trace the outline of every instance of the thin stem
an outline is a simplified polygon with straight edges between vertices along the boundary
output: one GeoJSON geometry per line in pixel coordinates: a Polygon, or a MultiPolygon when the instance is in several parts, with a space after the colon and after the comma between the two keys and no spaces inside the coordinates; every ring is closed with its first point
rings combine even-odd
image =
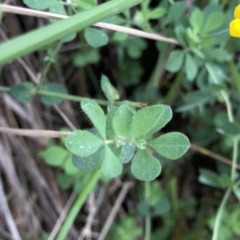
{"type": "Polygon", "coordinates": [[[222,215],[224,211],[226,204],[229,198],[231,192],[231,188],[228,188],[224,195],[224,196],[221,203],[218,211],[217,214],[215,221],[213,232],[213,235],[212,240],[218,240],[219,229],[220,227],[222,215]]]}
{"type": "MultiPolygon", "coordinates": [[[[72,95],[59,93],[44,90],[40,90],[39,92],[38,90],[38,94],[44,96],[48,96],[55,97],[67,100],[75,101],[76,102],[80,102],[87,98],[72,95]]],[[[146,103],[127,101],[117,101],[113,103],[115,104],[114,105],[118,106],[124,103],[124,102],[128,104],[130,106],[138,108],[146,107],[147,105],[146,103]]],[[[92,99],[95,100],[99,105],[106,106],[107,106],[111,104],[111,103],[105,100],[96,99],[92,99]]],[[[0,92],[8,92],[10,91],[10,87],[0,86],[0,92]]]]}
{"type": "Polygon", "coordinates": [[[75,219],[79,213],[79,212],[81,208],[85,202],[89,194],[93,189],[96,185],[99,180],[101,175],[101,171],[97,170],[91,174],[91,175],[90,179],[79,194],[66,217],[64,222],[57,236],[56,240],[62,240],[66,239],[66,237],[69,231],[73,224],[75,219]]]}
{"type": "Polygon", "coordinates": [[[11,134],[16,135],[31,137],[38,138],[60,138],[68,135],[72,132],[65,132],[48,130],[32,129],[21,129],[4,127],[0,126],[0,132],[3,133],[11,134]]]}
{"type": "Polygon", "coordinates": [[[238,149],[239,139],[236,137],[234,140],[233,155],[232,163],[231,174],[231,180],[234,181],[235,181],[236,175],[237,163],[238,153],[238,149]]]}
{"type": "MultiPolygon", "coordinates": [[[[44,82],[46,79],[47,73],[48,73],[53,62],[50,60],[49,60],[45,68],[44,69],[43,73],[41,74],[39,82],[35,91],[36,91],[36,93],[39,91],[44,83],[44,82]]],[[[56,48],[55,49],[52,55],[52,58],[55,58],[61,47],[63,43],[64,42],[59,41],[56,48]]]]}
{"type": "Polygon", "coordinates": [[[178,91],[178,89],[183,79],[184,75],[183,71],[179,71],[177,75],[174,80],[173,84],[171,84],[171,86],[170,90],[169,90],[164,98],[163,103],[170,105],[172,104],[170,103],[172,103],[174,99],[174,94],[175,96],[178,91]]]}
{"type": "MultiPolygon", "coordinates": [[[[229,121],[229,122],[233,123],[234,121],[233,113],[231,103],[229,99],[229,95],[228,94],[225,90],[221,90],[220,92],[222,96],[223,97],[226,104],[228,117],[229,121]]],[[[216,76],[208,64],[206,64],[206,68],[207,68],[209,74],[213,80],[214,83],[217,84],[218,84],[218,78],[217,80],[216,76]]]]}
{"type": "MultiPolygon", "coordinates": [[[[145,218],[145,233],[144,240],[150,240],[151,236],[151,217],[149,213],[145,218]]],[[[148,204],[150,198],[151,192],[150,188],[150,184],[149,182],[145,182],[145,190],[144,194],[145,196],[145,200],[148,204]]]]}
{"type": "Polygon", "coordinates": [[[159,87],[161,79],[162,74],[164,69],[164,65],[166,57],[165,52],[159,52],[157,62],[155,66],[154,70],[150,79],[149,84],[152,84],[153,87],[157,89],[159,87]]]}
{"type": "MultiPolygon", "coordinates": [[[[103,22],[99,22],[92,25],[94,25],[94,26],[111,30],[126,33],[132,35],[159,41],[168,42],[170,43],[179,45],[179,42],[175,39],[162,36],[158,34],[150,33],[131,28],[103,22]]],[[[12,6],[4,4],[0,4],[0,9],[1,7],[2,12],[8,12],[22,15],[26,15],[51,19],[65,19],[69,18],[68,16],[57,14],[41,11],[34,10],[20,7],[12,6]]]]}
{"type": "Polygon", "coordinates": [[[222,90],[220,92],[222,95],[225,101],[227,109],[227,111],[229,122],[233,123],[234,121],[233,113],[232,108],[231,101],[230,103],[229,96],[226,91],[222,90]]]}
{"type": "MultiPolygon", "coordinates": [[[[213,236],[212,240],[217,240],[218,238],[219,230],[221,222],[222,215],[224,211],[226,204],[230,196],[230,195],[232,188],[228,188],[223,198],[217,214],[214,226],[213,235],[213,236]]],[[[238,140],[237,136],[234,140],[233,152],[232,161],[231,174],[230,176],[232,181],[236,180],[235,179],[237,163],[238,149],[238,140]]],[[[233,114],[232,107],[229,97],[228,93],[226,91],[222,90],[220,92],[226,104],[227,111],[228,117],[229,122],[233,123],[234,122],[234,118],[233,114]]],[[[219,83],[215,75],[212,70],[209,66],[210,65],[206,64],[206,67],[215,84],[219,83]]]]}
{"type": "Polygon", "coordinates": [[[9,87],[1,86],[0,87],[0,91],[5,92],[9,92],[10,90],[10,88],[9,87]]]}

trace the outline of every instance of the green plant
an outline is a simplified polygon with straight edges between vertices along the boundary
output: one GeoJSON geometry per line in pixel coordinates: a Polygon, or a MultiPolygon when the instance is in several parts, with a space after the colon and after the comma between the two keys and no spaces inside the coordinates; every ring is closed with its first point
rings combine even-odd
{"type": "MultiPolygon", "coordinates": [[[[119,176],[122,171],[122,164],[127,163],[132,160],[131,167],[131,172],[137,179],[145,181],[150,181],[156,178],[161,173],[161,166],[159,160],[153,156],[152,151],[164,157],[174,160],[181,157],[186,152],[190,145],[188,138],[184,134],[176,132],[168,133],[154,139],[152,139],[152,135],[164,127],[170,120],[172,116],[172,112],[169,106],[160,104],[143,108],[137,111],[129,107],[127,103],[123,104],[120,107],[110,106],[106,116],[100,106],[93,100],[86,100],[81,101],[81,108],[87,115],[92,122],[95,128],[91,131],[85,130],[78,130],[74,131],[67,136],[66,142],[66,146],[73,154],[73,162],[75,166],[82,170],[88,170],[101,169],[104,175],[109,178],[113,178],[119,176]]],[[[103,83],[107,78],[103,76],[102,80],[103,91],[108,93],[106,95],[110,101],[116,100],[116,92],[110,87],[103,83]]]]}

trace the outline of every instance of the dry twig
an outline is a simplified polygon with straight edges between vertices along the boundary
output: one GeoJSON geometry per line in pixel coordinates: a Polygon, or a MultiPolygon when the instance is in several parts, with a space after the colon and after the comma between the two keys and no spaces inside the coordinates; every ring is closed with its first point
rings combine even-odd
{"type": "MultiPolygon", "coordinates": [[[[101,22],[94,24],[94,26],[111,30],[125,33],[136,36],[150,39],[159,41],[166,42],[173,44],[179,44],[177,40],[172,38],[170,38],[156,34],[152,33],[150,33],[135,29],[107,23],[101,22]]],[[[69,17],[68,16],[60,15],[61,14],[56,14],[40,11],[25,8],[7,5],[5,4],[0,4],[0,8],[3,12],[16,13],[14,14],[26,15],[45,18],[61,19],[65,19],[69,17]]]]}

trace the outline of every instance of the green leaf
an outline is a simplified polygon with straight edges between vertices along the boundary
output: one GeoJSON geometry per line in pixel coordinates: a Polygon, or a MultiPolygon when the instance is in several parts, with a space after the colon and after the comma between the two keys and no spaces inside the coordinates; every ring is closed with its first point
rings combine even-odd
{"type": "Polygon", "coordinates": [[[116,136],[121,137],[129,137],[131,133],[130,132],[131,127],[134,115],[134,114],[131,110],[127,104],[123,104],[118,108],[113,117],[112,122],[113,129],[115,133],[116,136]]]}
{"type": "Polygon", "coordinates": [[[114,131],[112,122],[113,120],[113,118],[118,109],[118,107],[111,107],[111,109],[110,107],[106,117],[106,134],[108,139],[115,139],[116,137],[115,131],[114,131]]]}
{"type": "Polygon", "coordinates": [[[128,35],[129,34],[120,32],[116,32],[113,34],[112,41],[116,41],[116,42],[120,41],[124,41],[127,40],[128,36],[128,35]]]}
{"type": "Polygon", "coordinates": [[[136,59],[140,58],[143,52],[147,47],[146,41],[140,38],[133,38],[131,39],[132,38],[128,39],[125,43],[127,48],[127,53],[131,58],[136,59]]]}
{"type": "Polygon", "coordinates": [[[195,77],[197,73],[197,66],[194,59],[191,55],[187,53],[186,55],[185,64],[185,69],[187,76],[188,80],[192,81],[195,77]]]}
{"type": "Polygon", "coordinates": [[[233,192],[237,199],[240,201],[240,184],[236,185],[233,187],[233,192]]]}
{"type": "Polygon", "coordinates": [[[99,52],[98,49],[87,49],[89,50],[76,54],[73,59],[74,66],[79,67],[83,67],[89,64],[93,64],[99,62],[100,58],[99,52]]]}
{"type": "Polygon", "coordinates": [[[73,184],[75,180],[73,176],[72,175],[64,174],[60,174],[57,179],[57,181],[61,188],[65,190],[70,188],[73,184]]]}
{"type": "Polygon", "coordinates": [[[67,136],[67,138],[65,144],[68,150],[74,154],[77,155],[81,157],[86,157],[96,152],[100,147],[103,143],[104,142],[88,131],[82,130],[76,130],[67,136]]]}
{"type": "Polygon", "coordinates": [[[56,0],[43,0],[45,1],[41,0],[25,0],[23,1],[28,7],[38,10],[45,10],[51,7],[52,4],[56,2],[56,0]]]}
{"type": "MultiPolygon", "coordinates": [[[[64,4],[58,1],[56,1],[52,3],[49,9],[49,12],[56,14],[64,15],[67,16],[67,13],[63,5],[64,4]]],[[[76,37],[76,33],[74,33],[61,39],[62,42],[67,42],[71,41],[76,37]]],[[[55,19],[50,19],[50,22],[53,23],[57,21],[60,21],[55,19]]]]}
{"type": "Polygon", "coordinates": [[[183,46],[187,46],[186,35],[186,30],[184,26],[180,25],[179,25],[175,28],[175,32],[178,40],[181,44],[183,46]]]}
{"type": "Polygon", "coordinates": [[[126,145],[122,145],[120,160],[122,164],[126,164],[130,162],[132,159],[135,153],[136,149],[137,148],[133,145],[129,144],[124,144],[126,145]]]}
{"type": "Polygon", "coordinates": [[[65,162],[70,156],[69,151],[61,147],[57,146],[50,146],[45,150],[40,152],[39,155],[39,156],[43,158],[45,162],[51,166],[63,166],[65,162]]]}
{"type": "Polygon", "coordinates": [[[69,157],[66,161],[63,167],[64,170],[66,174],[73,175],[79,172],[79,170],[73,165],[72,158],[71,154],[69,154],[69,157]]]}
{"type": "Polygon", "coordinates": [[[167,62],[166,65],[166,70],[170,71],[171,72],[175,72],[179,71],[182,65],[184,58],[184,52],[179,50],[176,50],[171,52],[167,62]]]}
{"type": "Polygon", "coordinates": [[[134,157],[132,161],[131,167],[131,171],[134,176],[139,180],[146,181],[151,181],[153,180],[160,174],[161,170],[161,166],[159,161],[148,152],[144,150],[139,150],[134,157]]]}
{"type": "MultiPolygon", "coordinates": [[[[49,12],[56,14],[65,15],[66,17],[67,13],[62,3],[58,1],[52,1],[52,4],[50,5],[49,12]]],[[[49,21],[54,22],[59,20],[52,19],[49,21]]],[[[38,1],[40,0],[36,0],[38,1]]],[[[41,0],[40,2],[42,2],[41,0]]]]}
{"type": "Polygon", "coordinates": [[[93,28],[86,28],[84,31],[84,36],[88,44],[94,48],[98,48],[107,45],[109,40],[107,34],[101,30],[100,30],[93,28]]]}
{"type": "MultiPolygon", "coordinates": [[[[62,85],[57,83],[48,83],[43,86],[41,90],[46,91],[57,93],[63,94],[67,94],[68,93],[66,87],[62,85]]],[[[41,96],[40,98],[42,103],[48,106],[55,105],[55,104],[59,104],[64,100],[61,98],[55,97],[42,95],[41,96]]]]}
{"type": "Polygon", "coordinates": [[[163,135],[149,142],[148,142],[147,146],[148,146],[158,153],[160,155],[169,159],[173,159],[173,160],[177,159],[181,157],[186,153],[190,146],[190,143],[188,139],[184,134],[177,132],[172,132],[163,135]]]}
{"type": "Polygon", "coordinates": [[[208,33],[212,31],[216,30],[222,26],[224,22],[225,18],[224,14],[220,12],[214,12],[210,14],[207,19],[205,23],[202,31],[205,33],[208,33]]]}
{"type": "Polygon", "coordinates": [[[85,99],[81,101],[81,106],[82,110],[86,113],[92,122],[95,127],[98,131],[104,140],[106,137],[106,117],[102,109],[96,102],[96,101],[88,99],[85,99]]]}
{"type": "Polygon", "coordinates": [[[189,20],[190,24],[193,29],[193,30],[195,33],[199,33],[202,27],[203,23],[203,21],[204,17],[202,11],[201,11],[197,8],[195,8],[193,12],[192,12],[189,20]]]}
{"type": "Polygon", "coordinates": [[[219,182],[219,178],[217,174],[214,172],[210,170],[204,169],[200,169],[200,175],[198,179],[200,183],[213,187],[222,188],[222,187],[219,182]]]}
{"type": "Polygon", "coordinates": [[[107,76],[103,75],[102,74],[101,81],[101,88],[105,95],[107,99],[111,102],[113,102],[119,99],[120,97],[119,93],[118,92],[115,87],[111,84],[107,76]]]}
{"type": "Polygon", "coordinates": [[[149,137],[154,133],[160,130],[161,129],[171,120],[172,116],[172,109],[167,105],[161,104],[157,105],[160,106],[164,109],[163,110],[159,116],[158,120],[154,128],[150,131],[144,136],[145,139],[149,137]]]}
{"type": "Polygon", "coordinates": [[[104,175],[108,178],[114,178],[120,175],[122,171],[122,165],[119,159],[116,157],[108,146],[105,146],[105,158],[102,164],[101,169],[104,175]]]}
{"type": "Polygon", "coordinates": [[[222,134],[228,135],[231,136],[235,136],[239,135],[240,131],[240,130],[239,126],[235,123],[232,123],[228,121],[224,121],[220,123],[219,123],[217,127],[217,131],[221,133],[222,134]]]}
{"type": "Polygon", "coordinates": [[[18,101],[22,103],[26,103],[30,102],[33,98],[35,94],[35,88],[34,84],[29,82],[24,82],[26,83],[17,84],[10,88],[10,92],[11,96],[15,98],[18,101]]]}
{"type": "Polygon", "coordinates": [[[186,9],[186,5],[185,2],[174,2],[170,7],[169,11],[168,12],[168,16],[166,18],[164,23],[167,24],[171,22],[175,22],[179,23],[179,18],[180,20],[183,15],[186,9]]]}
{"type": "Polygon", "coordinates": [[[95,0],[81,0],[79,1],[78,2],[79,6],[84,9],[86,10],[91,8],[97,6],[97,1],[95,0]]]}
{"type": "Polygon", "coordinates": [[[75,167],[83,171],[91,171],[99,168],[101,164],[102,160],[103,162],[105,152],[104,153],[103,149],[100,149],[94,153],[93,154],[86,157],[81,157],[73,154],[72,157],[72,162],[75,167]],[[103,159],[101,159],[102,157],[103,159]]]}
{"type": "Polygon", "coordinates": [[[164,105],[155,105],[153,106],[145,107],[137,112],[133,120],[132,125],[131,134],[133,138],[138,138],[142,136],[146,136],[147,134],[151,132],[156,131],[161,128],[161,122],[158,120],[160,120],[164,110],[164,105]]]}
{"type": "Polygon", "coordinates": [[[161,7],[158,7],[154,9],[147,12],[147,18],[150,19],[158,19],[165,15],[166,11],[167,10],[161,7]]]}
{"type": "Polygon", "coordinates": [[[191,50],[196,56],[200,58],[205,59],[205,56],[203,52],[196,47],[192,47],[191,50]]]}

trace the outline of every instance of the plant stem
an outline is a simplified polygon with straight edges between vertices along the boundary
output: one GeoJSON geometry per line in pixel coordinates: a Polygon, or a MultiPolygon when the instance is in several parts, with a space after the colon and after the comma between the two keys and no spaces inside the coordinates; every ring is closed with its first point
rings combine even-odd
{"type": "Polygon", "coordinates": [[[65,240],[68,233],[74,222],[74,221],[78,214],[81,208],[85,202],[88,195],[93,189],[99,180],[101,175],[101,171],[97,170],[93,172],[89,180],[85,186],[79,194],[75,201],[66,217],[64,222],[56,238],[56,240],[65,240]]]}
{"type": "MultiPolygon", "coordinates": [[[[39,92],[38,90],[38,94],[44,96],[48,96],[55,97],[67,100],[75,101],[76,102],[80,102],[84,99],[86,99],[87,98],[72,95],[59,93],[55,92],[48,91],[44,90],[40,90],[39,92]]],[[[118,106],[125,102],[126,103],[130,106],[138,108],[141,108],[147,106],[147,104],[146,103],[127,101],[117,101],[113,103],[115,104],[114,105],[118,106]]],[[[111,104],[111,103],[105,100],[97,99],[92,99],[95,100],[99,105],[106,106],[107,106],[111,104]]],[[[10,91],[10,87],[0,86],[0,92],[8,92],[10,91]]]]}
{"type": "Polygon", "coordinates": [[[151,84],[154,88],[158,89],[160,84],[161,79],[164,69],[165,62],[166,58],[166,54],[168,51],[169,47],[167,47],[167,49],[168,50],[159,52],[157,62],[155,66],[151,76],[150,79],[149,84],[151,84]]]}
{"type": "MultiPolygon", "coordinates": [[[[149,213],[145,218],[145,233],[144,240],[150,240],[151,236],[151,217],[149,213]]],[[[144,193],[145,197],[145,201],[148,203],[150,198],[151,192],[150,188],[150,184],[149,182],[145,182],[145,189],[144,193]]]]}
{"type": "Polygon", "coordinates": [[[237,164],[238,152],[238,148],[239,140],[237,137],[234,139],[233,154],[232,164],[231,171],[231,179],[234,183],[236,176],[236,170],[237,164]]]}
{"type": "MultiPolygon", "coordinates": [[[[219,231],[222,215],[224,211],[226,204],[230,196],[230,194],[232,189],[233,188],[229,187],[226,192],[223,198],[217,214],[214,226],[213,235],[213,236],[212,240],[217,240],[218,238],[219,231]]],[[[235,181],[236,170],[238,153],[238,143],[239,141],[237,137],[236,136],[234,140],[233,153],[232,160],[231,173],[230,177],[233,182],[235,181]]],[[[228,118],[229,122],[233,123],[234,122],[234,118],[233,114],[232,107],[229,97],[228,93],[226,91],[222,90],[220,92],[222,95],[225,101],[227,109],[228,118]]],[[[206,64],[207,69],[213,80],[217,85],[217,80],[212,72],[206,64]]],[[[231,71],[234,73],[233,65],[229,64],[231,65],[230,68],[232,67],[231,71]]]]}
{"type": "Polygon", "coordinates": [[[228,63],[231,74],[233,86],[234,90],[236,88],[237,91],[239,96],[240,96],[240,75],[236,66],[233,60],[231,59],[228,63]]]}
{"type": "Polygon", "coordinates": [[[170,90],[169,90],[164,98],[163,103],[166,104],[171,105],[171,103],[172,103],[174,99],[174,94],[175,96],[181,83],[183,79],[184,75],[183,71],[179,71],[177,75],[174,80],[174,82],[171,86],[170,90]]]}
{"type": "Polygon", "coordinates": [[[212,240],[218,240],[218,237],[219,231],[222,215],[224,211],[225,207],[231,192],[231,188],[228,188],[226,192],[225,193],[219,208],[217,214],[215,221],[213,232],[213,235],[212,240]]]}
{"type": "MultiPolygon", "coordinates": [[[[223,97],[226,104],[228,117],[229,121],[229,122],[233,123],[234,121],[233,113],[231,103],[229,99],[229,95],[228,94],[225,90],[221,90],[220,92],[222,96],[223,97]]],[[[206,64],[206,68],[209,74],[213,80],[214,83],[217,84],[218,84],[218,80],[216,76],[208,64],[206,64]]]]}
{"type": "Polygon", "coordinates": [[[10,90],[10,88],[9,87],[1,86],[0,87],[0,93],[1,91],[4,92],[9,92],[10,90]]]}
{"type": "MultiPolygon", "coordinates": [[[[46,76],[53,62],[50,60],[49,60],[45,68],[44,69],[43,74],[42,72],[38,85],[37,83],[37,88],[35,89],[36,93],[39,91],[44,83],[45,79],[46,81],[46,76]]],[[[52,58],[55,58],[63,43],[61,40],[60,42],[58,42],[57,46],[54,51],[52,55],[52,58]]]]}

